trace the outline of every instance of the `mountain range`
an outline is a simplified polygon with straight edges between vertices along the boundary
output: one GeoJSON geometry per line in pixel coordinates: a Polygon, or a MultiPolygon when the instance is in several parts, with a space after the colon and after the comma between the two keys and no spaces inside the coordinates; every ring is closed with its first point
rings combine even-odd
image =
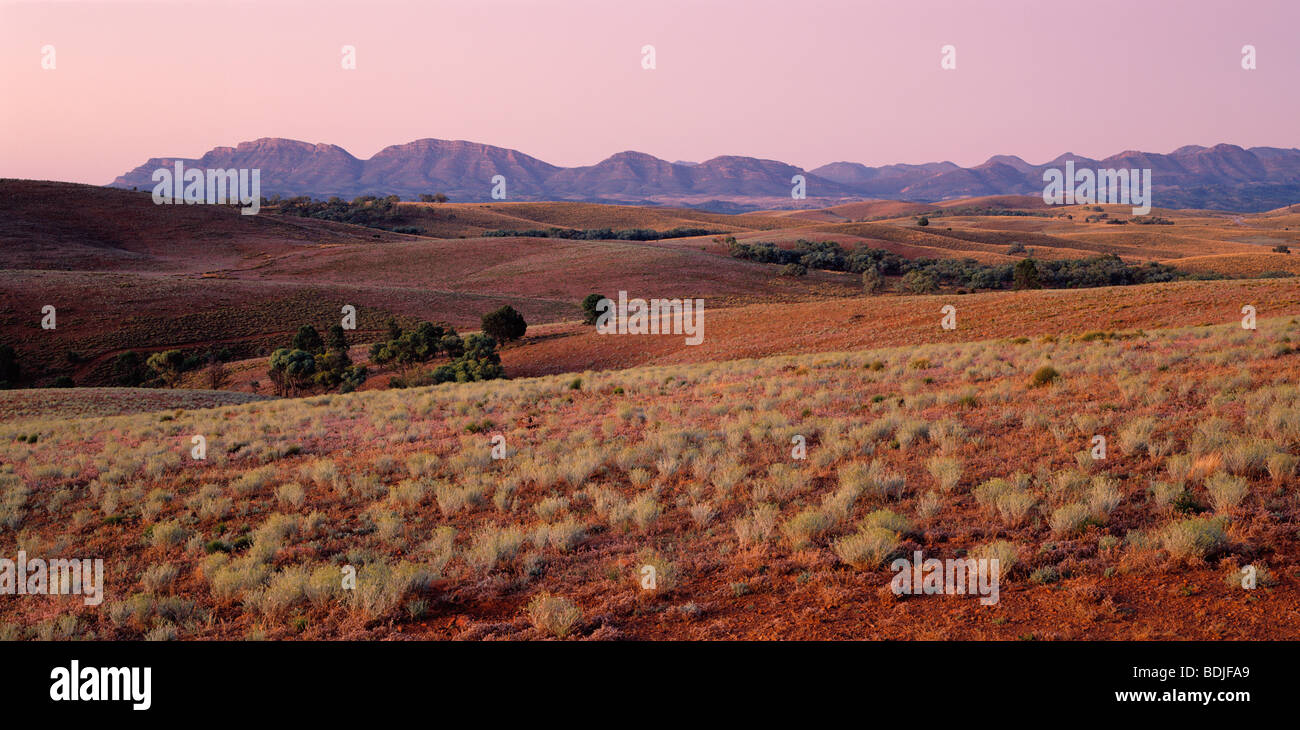
{"type": "Polygon", "coordinates": [[[869,166],[854,162],[836,162],[808,170],[783,162],[742,156],[719,156],[703,162],[669,162],[641,152],[624,151],[591,166],[559,167],[512,149],[465,141],[422,139],[385,148],[368,159],[359,159],[337,145],[309,143],[281,138],[263,138],[233,147],[216,147],[197,159],[156,157],[112,181],[111,187],[153,189],[152,171],[182,161],[187,168],[260,168],[262,195],[323,197],[396,194],[405,199],[440,192],[457,202],[492,201],[493,177],[504,175],[508,201],[554,200],[691,206],[726,212],[771,208],[811,207],[867,198],[930,202],[978,196],[1043,193],[1043,171],[1073,161],[1076,168],[1151,168],[1155,207],[1211,209],[1256,212],[1300,202],[1300,149],[1219,144],[1209,147],[1188,145],[1167,154],[1126,151],[1098,160],[1067,153],[1035,166],[1014,155],[995,155],[980,165],[964,168],[950,162],[869,166]],[[791,199],[792,176],[804,175],[807,200],[791,199]]]}

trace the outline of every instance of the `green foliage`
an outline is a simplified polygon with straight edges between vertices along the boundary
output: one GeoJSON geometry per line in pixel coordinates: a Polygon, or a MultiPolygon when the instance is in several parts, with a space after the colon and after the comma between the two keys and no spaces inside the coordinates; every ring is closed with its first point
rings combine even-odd
{"type": "Polygon", "coordinates": [[[862,280],[864,293],[871,294],[877,294],[883,289],[885,281],[883,276],[878,269],[873,266],[867,269],[862,272],[862,280]]]}
{"type": "Polygon", "coordinates": [[[1037,266],[1032,258],[1025,258],[1016,264],[1014,270],[1014,287],[1017,289],[1036,289],[1043,288],[1039,278],[1037,266]]]}
{"type": "MultiPolygon", "coordinates": [[[[914,271],[928,274],[927,279],[913,279],[922,284],[932,281],[937,286],[971,289],[1006,289],[1016,285],[1015,268],[1024,264],[983,264],[974,259],[908,259],[883,249],[860,247],[846,253],[836,242],[796,240],[794,248],[782,248],[771,242],[739,243],[732,237],[723,238],[733,258],[785,266],[794,262],[813,269],[862,273],[874,269],[882,276],[903,276],[914,271]]],[[[1044,261],[1033,261],[1040,287],[1057,288],[1081,288],[1164,282],[1194,278],[1214,278],[1214,275],[1183,272],[1167,265],[1151,262],[1141,265],[1126,264],[1117,256],[1110,254],[1081,259],[1044,261]]]]}
{"type": "Polygon", "coordinates": [[[278,208],[280,214],[348,223],[376,228],[391,228],[399,215],[398,205],[400,198],[396,195],[390,195],[383,198],[372,196],[362,196],[347,202],[335,196],[326,201],[316,201],[306,196],[291,198],[280,202],[278,208]]]}
{"type": "Polygon", "coordinates": [[[581,307],[584,313],[584,323],[590,325],[594,325],[599,317],[599,313],[597,310],[597,306],[601,300],[605,299],[604,295],[593,293],[586,296],[581,303],[581,307]]]}
{"type": "Polygon", "coordinates": [[[481,325],[483,332],[497,341],[506,342],[517,340],[523,337],[527,329],[527,325],[522,315],[511,306],[506,305],[498,309],[483,315],[481,319],[481,325]]]}
{"type": "Polygon", "coordinates": [[[148,367],[155,372],[161,381],[168,387],[175,387],[179,380],[185,361],[185,357],[181,350],[167,350],[154,353],[147,360],[148,367]]]}
{"type": "Polygon", "coordinates": [[[391,366],[404,371],[416,365],[428,362],[443,352],[454,358],[463,350],[463,345],[454,329],[428,322],[422,323],[415,331],[403,332],[390,319],[390,334],[396,332],[397,336],[386,341],[373,344],[370,351],[370,360],[377,365],[391,366]]]}
{"type": "Polygon", "coordinates": [[[316,372],[315,356],[311,353],[300,349],[280,348],[272,352],[268,374],[278,394],[283,396],[297,393],[311,386],[316,372]]]}
{"type": "Polygon", "coordinates": [[[329,329],[326,341],[327,348],[332,351],[341,351],[346,352],[350,346],[344,329],[341,324],[336,323],[329,329]]]}
{"type": "Polygon", "coordinates": [[[376,364],[394,366],[405,373],[413,367],[430,361],[441,354],[445,354],[450,361],[423,375],[415,377],[404,375],[391,379],[390,384],[395,387],[410,387],[447,382],[467,382],[496,379],[504,377],[494,337],[483,334],[472,334],[462,339],[452,328],[425,322],[412,332],[402,333],[398,338],[372,345],[371,360],[376,364]]]}
{"type": "Polygon", "coordinates": [[[317,330],[311,325],[303,324],[293,338],[290,347],[296,350],[300,350],[311,353],[319,353],[325,350],[324,342],[317,330]]]}
{"type": "Polygon", "coordinates": [[[932,272],[924,270],[914,270],[906,273],[903,277],[901,282],[905,291],[915,294],[925,294],[937,291],[938,287],[938,281],[936,276],[932,272]]]}
{"type": "Polygon", "coordinates": [[[1059,372],[1050,366],[1042,366],[1031,375],[1030,383],[1031,387],[1041,387],[1049,385],[1059,378],[1059,372]]]}

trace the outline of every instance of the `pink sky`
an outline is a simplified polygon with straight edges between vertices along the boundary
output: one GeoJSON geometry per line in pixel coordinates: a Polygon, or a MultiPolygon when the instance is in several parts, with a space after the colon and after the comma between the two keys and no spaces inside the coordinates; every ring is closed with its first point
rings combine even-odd
{"type": "Polygon", "coordinates": [[[333,143],[364,159],[385,146],[426,137],[469,140],[513,148],[560,166],[590,164],[629,148],[672,160],[696,161],[727,153],[777,159],[807,168],[838,160],[877,164],[947,160],[969,166],[1001,152],[1041,163],[1067,150],[1097,158],[1126,149],[1166,152],[1185,144],[1300,147],[1300,3],[1295,0],[1144,0],[1069,2],[1050,0],[843,0],[472,0],[416,2],[0,2],[0,177],[43,178],[102,184],[153,156],[199,156],[210,148],[268,136],[333,143]],[[340,69],[340,46],[357,46],[358,70],[340,69]],[[957,70],[940,70],[940,46],[957,46],[957,70]],[[1242,45],[1257,46],[1258,70],[1241,70],[1242,45]],[[642,70],[640,48],[655,44],[658,69],[642,70]],[[41,46],[55,45],[57,69],[41,70],[41,46]]]}

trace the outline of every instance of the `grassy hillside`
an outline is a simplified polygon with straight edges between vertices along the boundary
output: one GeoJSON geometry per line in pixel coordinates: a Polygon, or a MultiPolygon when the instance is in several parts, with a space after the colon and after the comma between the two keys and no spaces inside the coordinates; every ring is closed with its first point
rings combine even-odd
{"type": "Polygon", "coordinates": [[[106,558],[106,611],[69,599],[0,602],[0,635],[56,638],[539,638],[556,633],[583,638],[1061,638],[1296,639],[1296,622],[1279,619],[1296,603],[1297,508],[1296,455],[1300,443],[1299,324],[1285,318],[1261,320],[1258,332],[1234,324],[1080,337],[1033,337],[746,360],[269,402],[86,420],[52,419],[0,425],[0,538],[7,550],[106,558]],[[972,596],[894,597],[886,560],[919,549],[929,557],[998,555],[1004,567],[1000,603],[984,607],[972,596]],[[1262,590],[1242,591],[1238,567],[1259,567],[1262,590]],[[207,437],[208,460],[188,458],[193,434],[207,437]],[[339,590],[344,566],[356,568],[357,589],[339,590]],[[1108,440],[1105,460],[1088,455],[1097,434],[1108,440]],[[647,564],[661,577],[653,591],[641,587],[647,564]],[[807,443],[806,459],[791,458],[796,435],[807,443]],[[495,434],[505,437],[505,459],[491,455],[495,434]]]}

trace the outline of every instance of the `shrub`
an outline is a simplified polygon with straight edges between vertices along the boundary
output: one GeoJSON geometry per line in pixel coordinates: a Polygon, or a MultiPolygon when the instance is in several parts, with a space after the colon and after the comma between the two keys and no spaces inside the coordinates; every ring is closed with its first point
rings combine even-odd
{"type": "Polygon", "coordinates": [[[503,528],[489,525],[481,528],[474,536],[468,549],[465,553],[465,560],[472,568],[485,572],[491,571],[502,561],[513,557],[524,541],[524,534],[518,527],[503,528]]]}
{"type": "Polygon", "coordinates": [[[403,562],[391,566],[382,562],[364,564],[358,571],[355,588],[347,594],[353,610],[370,619],[380,618],[395,609],[411,591],[426,588],[435,577],[425,566],[403,562]]]}
{"type": "Polygon", "coordinates": [[[1049,520],[1049,524],[1054,534],[1065,536],[1077,534],[1085,528],[1091,516],[1091,511],[1088,506],[1081,503],[1071,503],[1057,508],[1052,514],[1049,520]]]}
{"type": "Polygon", "coordinates": [[[1010,526],[1018,526],[1024,524],[1030,513],[1037,503],[1035,497],[1026,490],[1013,489],[996,496],[995,507],[1005,523],[1010,526]]]}
{"type": "Polygon", "coordinates": [[[971,556],[977,559],[999,560],[999,575],[1006,576],[1019,561],[1020,549],[1013,543],[1003,540],[999,540],[977,547],[971,551],[971,556]]]}
{"type": "Polygon", "coordinates": [[[779,513],[775,505],[761,504],[756,506],[749,516],[738,519],[734,527],[741,547],[763,544],[770,540],[775,528],[779,513]]]}
{"type": "Polygon", "coordinates": [[[676,587],[678,578],[678,570],[676,565],[666,559],[656,551],[650,550],[645,550],[638,554],[635,562],[636,568],[635,580],[639,589],[657,595],[668,593],[676,587]]]}
{"type": "Polygon", "coordinates": [[[1042,366],[1033,373],[1030,379],[1030,386],[1035,388],[1050,385],[1058,379],[1060,374],[1056,369],[1050,366],[1042,366]]]}
{"type": "Polygon", "coordinates": [[[564,520],[545,527],[547,540],[551,546],[561,552],[566,552],[578,545],[586,538],[586,529],[584,525],[571,516],[564,520]]]}
{"type": "Polygon", "coordinates": [[[811,543],[834,525],[833,518],[820,508],[816,507],[808,507],[795,515],[782,525],[782,531],[794,550],[799,550],[808,547],[811,543]]]}
{"type": "Polygon", "coordinates": [[[863,271],[862,276],[862,281],[863,289],[866,294],[877,294],[883,289],[885,281],[883,276],[878,269],[873,266],[863,271]]]}
{"type": "Polygon", "coordinates": [[[147,592],[156,593],[168,587],[173,583],[179,572],[177,568],[170,564],[160,564],[149,567],[141,576],[141,584],[147,592]]]}
{"type": "Polygon", "coordinates": [[[1225,520],[1219,517],[1193,517],[1171,523],[1166,526],[1160,537],[1162,547],[1175,557],[1183,559],[1208,557],[1220,551],[1226,545],[1226,537],[1224,532],[1225,520]]]}
{"type": "Polygon", "coordinates": [[[150,541],[153,547],[165,550],[180,544],[188,537],[189,531],[177,521],[162,521],[151,526],[150,535],[150,541]]]}
{"type": "Polygon", "coordinates": [[[295,508],[301,506],[305,499],[305,491],[302,486],[296,483],[291,483],[282,485],[275,490],[276,499],[280,504],[290,506],[295,508]]]}
{"type": "Polygon", "coordinates": [[[1297,463],[1297,459],[1294,455],[1284,452],[1276,452],[1269,456],[1267,465],[1267,469],[1270,476],[1275,482],[1280,482],[1291,477],[1295,472],[1297,463]]]}
{"type": "Polygon", "coordinates": [[[898,546],[898,533],[882,527],[874,526],[864,526],[856,533],[835,541],[833,548],[840,560],[858,569],[868,570],[878,568],[898,546]]]}
{"type": "Polygon", "coordinates": [[[1093,517],[1099,520],[1104,520],[1122,499],[1122,494],[1115,480],[1104,476],[1096,476],[1092,481],[1092,485],[1088,495],[1088,506],[1093,517]]]}
{"type": "Polygon", "coordinates": [[[563,638],[569,634],[581,619],[581,610],[569,599],[543,592],[533,598],[527,606],[526,613],[530,622],[535,628],[558,638],[563,638]]]}
{"type": "Polygon", "coordinates": [[[1248,493],[1248,484],[1244,478],[1230,475],[1224,472],[1220,471],[1209,476],[1205,481],[1205,485],[1214,509],[1219,512],[1229,511],[1239,505],[1248,493]]]}
{"type": "Polygon", "coordinates": [[[702,528],[707,527],[714,517],[717,512],[708,502],[693,505],[689,508],[689,512],[696,526],[702,528]]]}
{"type": "Polygon", "coordinates": [[[910,520],[905,517],[887,509],[879,509],[867,515],[863,522],[863,527],[877,527],[897,533],[906,534],[912,532],[913,526],[910,520]]]}
{"type": "Polygon", "coordinates": [[[652,490],[645,490],[630,505],[632,518],[642,532],[646,532],[658,519],[661,513],[661,509],[652,490]]]}
{"type": "Polygon", "coordinates": [[[962,469],[962,464],[958,459],[947,457],[935,456],[927,461],[927,469],[940,489],[944,492],[951,492],[956,487],[960,480],[962,469]]]}

